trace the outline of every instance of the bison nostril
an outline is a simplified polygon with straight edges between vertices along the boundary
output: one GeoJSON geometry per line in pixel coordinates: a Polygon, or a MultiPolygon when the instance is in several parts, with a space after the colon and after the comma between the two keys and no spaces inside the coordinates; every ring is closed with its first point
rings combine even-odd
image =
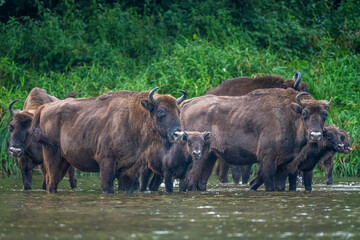
{"type": "Polygon", "coordinates": [[[201,156],[201,152],[199,151],[193,151],[192,155],[196,158],[199,158],[201,156]]]}

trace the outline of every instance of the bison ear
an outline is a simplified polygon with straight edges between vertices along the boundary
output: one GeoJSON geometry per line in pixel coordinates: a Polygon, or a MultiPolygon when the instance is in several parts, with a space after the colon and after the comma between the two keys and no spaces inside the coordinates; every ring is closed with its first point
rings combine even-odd
{"type": "Polygon", "coordinates": [[[141,105],[146,109],[151,112],[152,112],[154,108],[154,104],[148,100],[141,100],[141,105]]]}
{"type": "Polygon", "coordinates": [[[203,132],[204,139],[205,141],[209,141],[212,135],[212,133],[207,131],[205,132],[203,132]]]}
{"type": "Polygon", "coordinates": [[[182,140],[187,141],[188,139],[188,134],[185,130],[183,136],[182,140]]]}
{"type": "Polygon", "coordinates": [[[299,114],[301,114],[303,109],[300,105],[293,103],[291,103],[290,106],[293,111],[299,114]]]}

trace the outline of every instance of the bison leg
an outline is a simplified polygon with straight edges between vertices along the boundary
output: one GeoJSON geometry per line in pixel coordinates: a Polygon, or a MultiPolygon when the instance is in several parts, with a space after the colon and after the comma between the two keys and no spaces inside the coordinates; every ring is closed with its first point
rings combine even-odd
{"type": "Polygon", "coordinates": [[[219,179],[221,183],[225,183],[229,182],[228,176],[228,172],[230,167],[230,164],[229,164],[225,161],[223,159],[219,158],[218,160],[218,164],[216,169],[216,173],[219,178],[219,179]]]}
{"type": "Polygon", "coordinates": [[[46,182],[46,170],[44,164],[41,164],[39,167],[43,177],[42,188],[44,190],[46,190],[46,185],[47,187],[46,182]]]}
{"type": "Polygon", "coordinates": [[[313,174],[313,170],[308,170],[310,171],[303,171],[304,179],[305,190],[310,191],[312,191],[312,182],[313,174]]]}
{"type": "Polygon", "coordinates": [[[242,184],[247,184],[249,180],[251,173],[252,164],[247,164],[249,165],[243,165],[241,166],[241,170],[242,184]]]}
{"type": "Polygon", "coordinates": [[[242,173],[242,167],[244,166],[235,165],[231,165],[231,169],[233,181],[235,184],[239,184],[240,180],[240,177],[242,173]]]}
{"type": "Polygon", "coordinates": [[[69,179],[70,187],[73,189],[77,187],[76,169],[75,168],[71,166],[68,171],[68,175],[69,179]]]}
{"type": "Polygon", "coordinates": [[[152,170],[147,167],[144,167],[141,172],[141,176],[140,191],[146,191],[148,186],[150,177],[151,177],[152,171],[152,170]]]}
{"type": "Polygon", "coordinates": [[[333,183],[332,174],[334,165],[333,161],[333,157],[329,157],[328,159],[324,161],[325,170],[326,182],[327,185],[332,185],[333,183]]]}
{"type": "Polygon", "coordinates": [[[101,164],[100,165],[100,177],[101,185],[103,192],[103,193],[107,194],[114,193],[113,184],[115,176],[114,171],[114,162],[110,159],[103,159],[101,164]]]}
{"type": "Polygon", "coordinates": [[[296,191],[297,179],[297,175],[296,173],[294,174],[290,174],[288,175],[289,185],[289,191],[296,191]]]}
{"type": "Polygon", "coordinates": [[[159,188],[163,180],[163,177],[159,175],[155,174],[154,174],[150,182],[149,186],[149,190],[152,191],[158,191],[159,188]]]}
{"type": "Polygon", "coordinates": [[[275,190],[278,191],[285,191],[286,184],[286,180],[288,175],[288,172],[286,168],[278,168],[278,169],[275,174],[275,190]]]}
{"type": "MultiPolygon", "coordinates": [[[[47,184],[46,182],[47,188],[47,192],[52,193],[56,193],[59,182],[62,180],[68,170],[70,166],[70,164],[60,157],[60,160],[56,162],[57,161],[53,161],[51,165],[46,165],[47,171],[47,184]]],[[[44,155],[44,160],[45,158],[45,153],[44,155]]]]}
{"type": "Polygon", "coordinates": [[[275,189],[275,174],[276,170],[274,164],[274,160],[269,157],[265,157],[263,160],[261,175],[264,182],[266,192],[267,191],[274,191],[275,189]]]}
{"type": "Polygon", "coordinates": [[[23,184],[23,190],[31,190],[31,181],[32,183],[31,169],[28,162],[32,160],[25,156],[18,159],[18,161],[19,167],[21,172],[23,184]]]}
{"type": "Polygon", "coordinates": [[[186,171],[183,177],[181,179],[180,177],[179,187],[179,191],[182,192],[186,192],[187,189],[189,184],[189,173],[192,167],[192,164],[188,164],[190,165],[188,166],[186,171]]]}
{"type": "MultiPolygon", "coordinates": [[[[204,165],[200,180],[198,184],[198,190],[201,191],[206,191],[206,187],[208,180],[210,177],[213,171],[214,166],[216,162],[217,156],[213,153],[209,155],[205,162],[203,161],[203,165],[204,165]]],[[[202,159],[204,160],[206,159],[202,159]]]]}
{"type": "Polygon", "coordinates": [[[255,191],[259,188],[257,187],[260,187],[263,183],[262,177],[258,174],[255,178],[255,179],[252,180],[249,185],[250,185],[250,190],[255,191]]]}
{"type": "Polygon", "coordinates": [[[173,192],[173,181],[171,172],[167,171],[165,173],[164,171],[164,176],[165,184],[166,192],[170,193],[173,192]]]}

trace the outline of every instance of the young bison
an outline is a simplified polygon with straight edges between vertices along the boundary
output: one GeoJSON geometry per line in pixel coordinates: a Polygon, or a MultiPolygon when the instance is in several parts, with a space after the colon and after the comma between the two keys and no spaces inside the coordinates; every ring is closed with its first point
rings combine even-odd
{"type": "Polygon", "coordinates": [[[162,176],[164,177],[166,190],[168,192],[173,192],[173,179],[178,178],[180,179],[179,188],[180,191],[186,191],[188,184],[188,174],[194,162],[199,161],[204,156],[206,156],[209,151],[211,132],[184,131],[183,141],[172,145],[172,147],[166,152],[164,152],[163,158],[160,165],[157,158],[148,159],[148,168],[152,170],[156,174],[153,179],[150,185],[150,190],[157,190],[162,181],[162,176]]]}

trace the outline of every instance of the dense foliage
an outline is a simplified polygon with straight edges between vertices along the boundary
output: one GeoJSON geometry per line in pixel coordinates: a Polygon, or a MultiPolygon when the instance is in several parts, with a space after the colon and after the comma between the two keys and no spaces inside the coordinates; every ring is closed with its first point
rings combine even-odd
{"type": "Polygon", "coordinates": [[[6,149],[7,128],[10,118],[7,109],[9,102],[17,98],[21,100],[14,108],[20,108],[30,90],[34,87],[45,88],[49,94],[62,98],[69,92],[79,92],[80,97],[97,96],[105,92],[123,89],[138,91],[148,90],[159,85],[162,92],[179,96],[177,89],[186,89],[191,97],[198,96],[230,77],[273,74],[291,78],[295,70],[300,71],[312,94],[317,99],[335,99],[329,115],[328,121],[350,132],[354,150],[351,155],[336,155],[335,172],[343,176],[359,176],[359,137],[360,69],[360,1],[352,0],[318,1],[314,0],[268,1],[225,0],[189,1],[140,1],[128,0],[122,1],[98,0],[87,1],[63,0],[46,1],[34,0],[11,1],[1,0],[0,5],[0,131],[0,174],[12,174],[18,172],[16,161],[8,156],[6,149]]]}

